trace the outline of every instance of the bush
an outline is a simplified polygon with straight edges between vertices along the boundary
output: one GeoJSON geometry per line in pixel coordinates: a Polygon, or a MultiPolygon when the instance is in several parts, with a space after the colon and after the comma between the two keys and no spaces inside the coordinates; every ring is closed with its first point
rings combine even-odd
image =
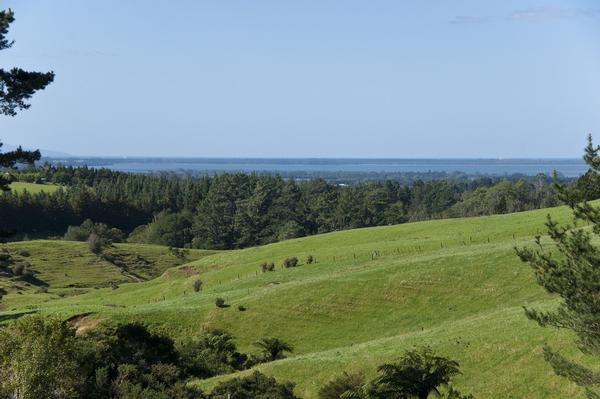
{"type": "Polygon", "coordinates": [[[264,262],[262,263],[261,263],[260,267],[263,273],[267,272],[271,272],[275,270],[275,263],[271,262],[267,263],[268,262],[264,262]]]}
{"type": "Polygon", "coordinates": [[[103,247],[103,243],[101,238],[95,233],[91,233],[88,239],[87,240],[88,248],[92,253],[97,254],[97,255],[101,253],[103,247]]]}
{"type": "Polygon", "coordinates": [[[169,249],[172,255],[176,257],[181,260],[185,260],[189,254],[189,249],[183,249],[172,247],[169,248],[169,249]]]}
{"type": "Polygon", "coordinates": [[[193,288],[194,292],[198,292],[201,291],[203,283],[202,282],[200,279],[196,279],[193,284],[193,288]]]}
{"type": "MultiPolygon", "coordinates": [[[[164,211],[155,215],[151,223],[137,227],[128,237],[128,242],[144,243],[161,245],[179,248],[183,248],[190,243],[191,231],[193,216],[189,211],[184,211],[177,213],[173,213],[169,211],[164,211]]],[[[174,255],[178,257],[182,256],[182,260],[188,253],[177,251],[174,255]]]]}
{"type": "Polygon", "coordinates": [[[103,242],[109,243],[122,242],[123,240],[123,232],[116,228],[109,228],[106,224],[100,223],[95,223],[91,220],[87,219],[79,226],[69,226],[63,238],[66,240],[77,241],[87,241],[92,234],[95,234],[103,240],[103,242]]]}
{"type": "Polygon", "coordinates": [[[275,267],[275,264],[272,262],[266,263],[268,262],[263,262],[260,266],[263,273],[266,272],[274,271],[275,267]]]}
{"type": "Polygon", "coordinates": [[[224,331],[216,329],[207,331],[197,339],[193,340],[188,339],[180,343],[178,350],[179,354],[180,363],[186,374],[195,376],[201,378],[207,378],[221,374],[226,374],[234,371],[243,369],[243,364],[247,361],[247,356],[238,352],[233,337],[224,331]]]}
{"type": "Polygon", "coordinates": [[[343,374],[335,378],[327,383],[320,389],[318,394],[320,399],[338,399],[345,396],[348,397],[356,397],[354,395],[360,395],[361,389],[365,382],[364,375],[361,373],[349,374],[344,372],[343,374]]]}
{"type": "Polygon", "coordinates": [[[306,264],[312,264],[314,261],[314,259],[312,255],[308,255],[306,262],[306,264]]]}
{"type": "Polygon", "coordinates": [[[285,358],[285,352],[293,352],[293,346],[278,338],[265,337],[255,343],[255,344],[261,351],[259,358],[264,362],[274,361],[285,358]]]}
{"type": "Polygon", "coordinates": [[[23,275],[25,270],[25,266],[22,264],[18,264],[14,266],[12,270],[12,274],[16,276],[21,276],[23,275]]]}
{"type": "Polygon", "coordinates": [[[227,306],[224,298],[219,297],[215,299],[215,305],[220,308],[228,307],[227,306]]]}
{"type": "Polygon", "coordinates": [[[289,257],[291,258],[286,258],[283,262],[283,266],[287,268],[296,267],[298,264],[298,259],[295,257],[289,257]]]}
{"type": "Polygon", "coordinates": [[[238,310],[242,312],[247,310],[247,308],[243,305],[239,305],[238,308],[238,310]]]}
{"type": "Polygon", "coordinates": [[[267,376],[255,370],[255,372],[247,377],[235,378],[222,382],[214,388],[210,397],[214,399],[226,399],[230,398],[243,399],[269,398],[270,399],[297,399],[293,392],[294,385],[291,383],[278,383],[275,378],[267,376]]]}
{"type": "Polygon", "coordinates": [[[19,255],[23,257],[30,257],[31,255],[29,251],[25,250],[22,250],[18,252],[18,256],[19,255]]]}

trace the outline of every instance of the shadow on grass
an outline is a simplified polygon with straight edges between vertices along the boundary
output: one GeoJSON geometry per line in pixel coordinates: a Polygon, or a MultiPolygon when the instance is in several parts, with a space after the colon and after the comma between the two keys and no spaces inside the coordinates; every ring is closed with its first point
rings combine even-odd
{"type": "Polygon", "coordinates": [[[21,312],[17,313],[11,314],[6,314],[4,315],[0,314],[0,323],[11,320],[15,320],[20,318],[26,315],[37,313],[37,310],[30,310],[21,312]]]}

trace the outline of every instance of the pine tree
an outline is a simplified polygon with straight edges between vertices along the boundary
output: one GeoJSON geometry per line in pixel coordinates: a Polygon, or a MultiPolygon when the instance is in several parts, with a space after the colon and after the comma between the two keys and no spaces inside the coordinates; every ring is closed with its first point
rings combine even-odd
{"type": "MultiPolygon", "coordinates": [[[[575,333],[577,347],[584,353],[600,360],[600,272],[600,247],[594,243],[594,238],[600,235],[600,209],[586,201],[579,202],[581,196],[576,187],[571,188],[558,184],[556,186],[560,197],[573,211],[573,222],[569,225],[561,226],[549,216],[546,224],[549,236],[554,241],[556,249],[542,245],[540,237],[536,237],[536,246],[532,248],[518,248],[517,253],[521,260],[529,264],[533,269],[538,283],[550,293],[558,295],[562,300],[555,310],[547,312],[525,308],[526,316],[544,327],[553,327],[567,329],[575,333]]],[[[547,345],[544,349],[545,359],[550,363],[556,373],[585,388],[589,398],[600,398],[600,372],[587,367],[568,359],[547,345]]],[[[594,146],[590,135],[583,160],[591,167],[589,173],[598,174],[600,170],[600,146],[594,146]]]]}
{"type": "MultiPolygon", "coordinates": [[[[54,80],[54,72],[43,73],[26,71],[20,68],[13,68],[9,70],[0,69],[0,113],[6,115],[15,116],[17,110],[29,109],[30,105],[26,102],[37,90],[42,90],[54,80]]],[[[14,42],[6,38],[10,24],[14,21],[14,14],[11,9],[0,11],[0,50],[5,50],[11,48],[14,42]]]]}
{"type": "MultiPolygon", "coordinates": [[[[0,114],[10,116],[15,116],[18,110],[28,109],[31,106],[27,102],[36,91],[42,90],[54,80],[54,73],[29,72],[19,68],[14,68],[7,70],[0,68],[0,114]]],[[[40,159],[41,155],[39,151],[24,151],[20,146],[17,150],[0,154],[0,168],[10,168],[14,167],[16,163],[32,163],[40,159]]],[[[0,11],[0,50],[5,50],[11,48],[14,42],[6,38],[10,24],[14,21],[14,14],[11,9],[0,11]]],[[[0,190],[7,191],[10,181],[7,176],[0,176],[0,190]]],[[[0,141],[0,148],[2,144],[0,141]]]]}

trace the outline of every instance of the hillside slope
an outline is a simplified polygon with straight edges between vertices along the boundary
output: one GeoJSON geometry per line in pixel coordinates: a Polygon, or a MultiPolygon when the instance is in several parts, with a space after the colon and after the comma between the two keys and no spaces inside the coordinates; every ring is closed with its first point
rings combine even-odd
{"type": "MultiPolygon", "coordinates": [[[[314,398],[321,385],[344,370],[363,370],[369,377],[382,362],[394,360],[413,345],[430,344],[438,352],[458,360],[464,373],[457,381],[462,391],[474,393],[478,398],[545,398],[584,397],[578,388],[555,376],[543,359],[541,347],[545,341],[576,354],[568,336],[563,333],[541,328],[524,318],[522,306],[550,306],[555,302],[536,285],[531,271],[516,258],[513,247],[530,244],[534,235],[544,232],[545,216],[550,212],[560,221],[569,221],[569,212],[565,207],[506,215],[433,221],[332,233],[236,251],[222,251],[168,271],[158,278],[143,283],[123,284],[117,289],[101,288],[79,295],[41,302],[26,300],[36,294],[25,294],[18,298],[8,298],[12,311],[4,313],[5,317],[29,310],[60,314],[65,317],[92,312],[91,318],[120,321],[139,320],[179,337],[197,335],[205,327],[221,327],[233,333],[242,351],[253,351],[252,343],[262,336],[276,336],[295,345],[293,357],[257,367],[279,378],[297,383],[296,392],[304,398],[314,398]],[[281,268],[281,261],[290,255],[300,258],[300,266],[288,269],[281,268]],[[262,273],[258,266],[265,261],[274,261],[278,265],[274,272],[262,273]],[[232,307],[215,308],[215,297],[224,297],[232,307]],[[191,286],[198,277],[205,283],[202,292],[195,293],[191,286]],[[304,261],[309,254],[316,258],[317,264],[306,265],[304,261]],[[241,303],[248,309],[244,313],[237,309],[241,303]]],[[[217,381],[232,376],[222,376],[212,380],[197,382],[208,389],[217,381]]]]}
{"type": "Polygon", "coordinates": [[[116,244],[105,249],[104,256],[98,256],[89,251],[87,243],[61,240],[33,240],[6,244],[0,247],[0,255],[11,255],[8,262],[0,260],[0,287],[6,294],[0,304],[0,310],[26,306],[33,307],[40,303],[63,297],[80,295],[89,291],[104,287],[113,287],[125,283],[146,281],[159,276],[167,269],[215,253],[215,251],[189,250],[184,257],[162,246],[135,244],[116,244]],[[32,277],[11,275],[11,271],[19,267],[23,268],[31,273],[32,277]]]}

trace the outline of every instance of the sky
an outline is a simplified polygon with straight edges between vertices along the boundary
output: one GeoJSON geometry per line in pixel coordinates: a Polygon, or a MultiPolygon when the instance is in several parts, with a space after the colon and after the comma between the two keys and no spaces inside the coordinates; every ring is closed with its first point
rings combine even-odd
{"type": "Polygon", "coordinates": [[[587,133],[595,134],[600,142],[600,1],[594,0],[545,1],[511,0],[494,1],[468,0],[361,1],[347,0],[268,1],[264,0],[131,1],[0,0],[0,8],[13,8],[16,20],[9,31],[14,47],[0,52],[0,67],[56,72],[55,82],[32,99],[32,107],[15,117],[0,116],[0,140],[9,143],[85,156],[274,157],[465,158],[581,157],[587,133]]]}

